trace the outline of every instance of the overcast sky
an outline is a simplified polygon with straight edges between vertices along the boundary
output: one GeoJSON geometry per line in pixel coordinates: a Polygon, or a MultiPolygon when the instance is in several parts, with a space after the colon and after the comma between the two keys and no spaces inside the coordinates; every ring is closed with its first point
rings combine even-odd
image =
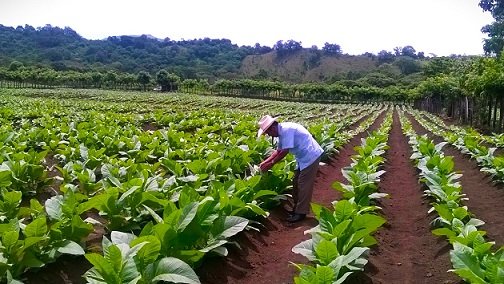
{"type": "Polygon", "coordinates": [[[226,38],[239,45],[252,45],[258,43],[272,47],[278,40],[299,40],[305,48],[316,44],[320,49],[326,42],[339,44],[344,52],[357,55],[366,52],[376,53],[382,50],[392,51],[394,47],[410,45],[426,54],[432,53],[440,56],[454,54],[483,54],[482,41],[485,35],[480,32],[481,27],[492,22],[492,17],[478,6],[479,0],[276,0],[234,1],[226,0],[74,0],[0,0],[0,24],[14,27],[27,24],[36,27],[47,25],[63,27],[70,27],[86,39],[103,39],[109,36],[149,34],[162,39],[168,37],[173,40],[203,38],[226,38]]]}

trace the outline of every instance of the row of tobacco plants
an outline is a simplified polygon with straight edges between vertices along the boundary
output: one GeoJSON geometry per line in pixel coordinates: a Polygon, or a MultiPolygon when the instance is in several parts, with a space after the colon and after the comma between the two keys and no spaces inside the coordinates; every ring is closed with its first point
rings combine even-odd
{"type": "Polygon", "coordinates": [[[257,139],[255,122],[263,113],[280,114],[285,118],[293,119],[298,115],[298,121],[309,126],[328,154],[333,153],[342,140],[336,134],[371,113],[379,111],[380,107],[346,106],[336,108],[323,105],[252,101],[232,99],[202,99],[192,96],[152,96],[133,103],[122,95],[97,93],[83,94],[76,92],[66,95],[49,91],[21,94],[15,93],[1,93],[0,120],[0,281],[20,283],[26,270],[39,269],[64,254],[83,255],[93,266],[84,276],[89,283],[151,283],[162,281],[185,283],[200,283],[193,269],[201,264],[207,255],[227,255],[227,246],[232,245],[232,237],[242,231],[263,229],[260,221],[267,217],[269,208],[278,205],[289,188],[294,163],[291,157],[275,166],[270,172],[258,175],[256,166],[273,148],[267,139],[257,139]],[[93,251],[87,245],[91,232],[104,232],[101,248],[93,251]],[[323,117],[331,117],[331,125],[323,117]]]}
{"type": "Polygon", "coordinates": [[[378,184],[384,171],[379,169],[385,160],[382,156],[387,148],[388,134],[390,130],[392,121],[392,112],[389,112],[380,128],[369,135],[356,149],[357,153],[353,156],[351,165],[341,170],[347,182],[345,183],[334,182],[333,189],[343,192],[343,199],[333,202],[333,208],[326,208],[317,204],[312,204],[312,210],[320,224],[304,233],[311,235],[311,239],[301,242],[291,250],[308,258],[314,264],[310,265],[295,264],[299,271],[299,275],[294,278],[295,284],[322,283],[342,283],[355,271],[363,270],[367,262],[369,247],[377,243],[376,239],[371,235],[387,221],[376,213],[381,209],[374,204],[373,200],[387,196],[386,194],[378,192],[378,184]]]}
{"type": "Polygon", "coordinates": [[[496,148],[503,145],[501,143],[502,136],[497,134],[490,136],[482,135],[475,130],[470,128],[466,129],[462,127],[454,126],[447,127],[443,122],[431,115],[427,115],[435,122],[433,124],[422,117],[420,112],[416,111],[410,111],[417,120],[427,129],[433,133],[443,138],[464,154],[468,155],[476,161],[481,171],[487,173],[493,178],[495,182],[504,183],[504,157],[495,155],[496,148]],[[498,147],[487,147],[492,144],[496,145],[498,147]]]}
{"type": "Polygon", "coordinates": [[[409,143],[414,151],[411,157],[420,173],[420,180],[425,186],[424,194],[432,199],[430,212],[436,212],[438,216],[432,223],[434,227],[432,234],[439,236],[445,236],[452,246],[450,256],[453,267],[450,271],[455,273],[469,283],[501,283],[504,278],[504,247],[493,249],[494,243],[485,239],[486,232],[477,228],[485,223],[475,218],[462,203],[466,198],[462,191],[462,186],[458,180],[462,175],[455,172],[454,167],[453,157],[444,155],[442,148],[448,142],[443,142],[436,145],[427,135],[421,136],[416,134],[407,118],[401,114],[401,123],[403,127],[403,131],[409,138],[409,143]]]}

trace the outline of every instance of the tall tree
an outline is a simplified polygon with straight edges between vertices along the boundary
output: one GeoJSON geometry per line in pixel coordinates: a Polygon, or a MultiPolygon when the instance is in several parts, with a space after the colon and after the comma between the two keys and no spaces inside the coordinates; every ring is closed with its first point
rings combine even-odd
{"type": "Polygon", "coordinates": [[[150,82],[151,78],[150,74],[144,71],[140,71],[138,74],[137,79],[138,83],[142,85],[144,91],[146,91],[146,87],[150,82]]]}
{"type": "Polygon", "coordinates": [[[321,49],[325,52],[324,53],[332,55],[340,55],[342,52],[340,45],[336,44],[331,44],[327,42],[323,45],[325,46],[321,49]]]}
{"type": "Polygon", "coordinates": [[[481,31],[487,34],[489,38],[484,40],[483,50],[488,54],[493,54],[500,55],[504,47],[504,1],[500,0],[480,0],[479,5],[483,10],[483,11],[490,12],[495,20],[494,22],[481,28],[481,31]]]}

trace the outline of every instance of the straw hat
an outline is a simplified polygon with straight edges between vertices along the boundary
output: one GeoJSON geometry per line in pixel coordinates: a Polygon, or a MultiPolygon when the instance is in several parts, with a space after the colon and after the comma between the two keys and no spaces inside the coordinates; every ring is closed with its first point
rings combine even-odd
{"type": "Polygon", "coordinates": [[[258,130],[258,134],[257,136],[259,137],[266,132],[268,128],[272,125],[274,121],[276,121],[278,117],[273,117],[269,115],[265,115],[259,120],[258,124],[260,129],[258,130]]]}

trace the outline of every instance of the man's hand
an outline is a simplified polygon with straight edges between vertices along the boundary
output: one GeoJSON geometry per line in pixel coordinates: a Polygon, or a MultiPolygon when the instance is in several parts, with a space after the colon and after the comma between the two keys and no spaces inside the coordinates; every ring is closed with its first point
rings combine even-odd
{"type": "Polygon", "coordinates": [[[260,167],[261,172],[265,172],[272,168],[273,165],[274,164],[269,161],[265,161],[263,162],[259,165],[259,169],[260,167]]]}
{"type": "Polygon", "coordinates": [[[272,168],[274,164],[281,160],[288,154],[289,150],[285,149],[286,150],[279,150],[277,149],[272,153],[270,157],[269,157],[265,160],[259,165],[261,172],[265,172],[272,168]]]}

